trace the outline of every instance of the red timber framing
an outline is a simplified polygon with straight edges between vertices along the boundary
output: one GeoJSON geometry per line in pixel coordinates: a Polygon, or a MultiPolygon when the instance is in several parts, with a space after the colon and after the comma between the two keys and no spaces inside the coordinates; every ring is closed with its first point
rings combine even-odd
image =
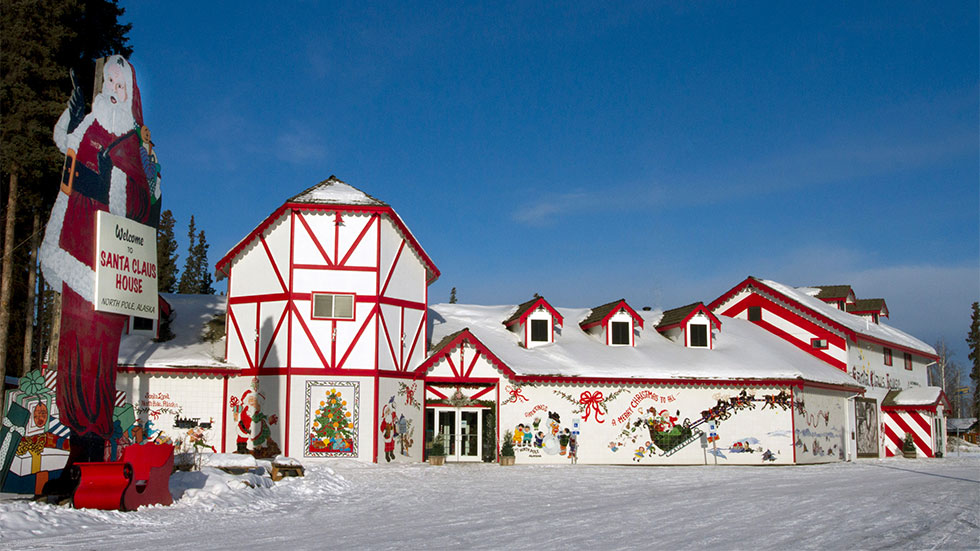
{"type": "Polygon", "coordinates": [[[832,346],[846,353],[847,347],[845,338],[838,333],[803,316],[762,294],[753,293],[748,295],[722,312],[723,316],[736,317],[750,307],[756,306],[813,335],[815,338],[825,340],[829,346],[825,348],[814,348],[811,344],[811,337],[802,338],[795,336],[765,320],[756,321],[752,322],[809,354],[843,371],[847,372],[847,365],[845,361],[835,358],[829,354],[832,346]]]}
{"type": "MultiPolygon", "coordinates": [[[[936,355],[855,331],[779,292],[753,277],[748,278],[709,304],[708,308],[715,311],[743,291],[748,291],[753,295],[765,298],[768,304],[774,304],[794,316],[784,316],[774,311],[778,315],[791,323],[794,318],[807,322],[809,326],[799,325],[803,329],[813,332],[817,338],[824,338],[823,334],[833,334],[854,343],[862,341],[879,345],[905,352],[934,361],[939,360],[936,355]],[[822,334],[808,328],[812,326],[822,328],[822,334]]],[[[719,313],[726,316],[733,317],[749,306],[740,307],[744,299],[719,313]]],[[[795,345],[798,339],[792,338],[787,339],[785,332],[772,331],[795,345]]],[[[752,322],[769,329],[772,327],[759,322],[752,322]]],[[[828,344],[835,346],[836,341],[828,338],[828,344]]],[[[842,367],[829,361],[827,362],[846,371],[846,366],[842,367]]],[[[818,354],[813,354],[822,359],[825,358],[818,354]]],[[[809,353],[815,353],[810,348],[809,353]]]]}
{"type": "MultiPolygon", "coordinates": [[[[314,366],[295,365],[291,345],[287,351],[286,367],[321,367],[327,369],[343,368],[368,327],[376,321],[375,337],[379,349],[385,351],[396,371],[406,372],[413,356],[425,340],[426,303],[387,296],[394,272],[409,255],[405,246],[416,247],[413,237],[405,231],[386,273],[382,273],[381,244],[381,218],[390,208],[350,208],[356,211],[369,211],[370,217],[349,247],[340,250],[340,240],[335,235],[333,251],[327,251],[306,220],[303,211],[318,210],[329,205],[299,205],[281,214],[289,217],[290,227],[289,266],[280,266],[259,229],[269,228],[269,221],[260,225],[251,237],[259,243],[265,259],[271,267],[279,287],[279,292],[228,297],[228,339],[238,343],[249,369],[263,369],[271,367],[268,363],[269,355],[282,331],[287,332],[287,342],[293,343],[297,335],[305,338],[318,361],[314,366]],[[330,343],[316,337],[307,320],[300,312],[300,304],[312,301],[312,292],[295,292],[293,285],[295,273],[300,270],[353,271],[369,273],[373,276],[376,295],[356,294],[355,304],[372,306],[367,315],[350,322],[339,320],[326,320],[330,325],[330,343]],[[255,324],[255,334],[259,335],[263,305],[277,302],[286,304],[276,316],[271,336],[248,344],[244,324],[255,324]],[[319,262],[296,263],[295,244],[298,232],[309,238],[319,253],[319,262]],[[351,265],[349,261],[357,248],[370,241],[377,249],[373,265],[351,265]],[[350,343],[337,343],[336,338],[338,323],[354,323],[358,329],[350,343]],[[254,305],[254,320],[242,320],[236,310],[236,305],[254,305]],[[418,321],[406,326],[406,311],[415,311],[418,321]],[[396,312],[393,319],[381,306],[393,306],[396,312]],[[372,233],[374,239],[366,239],[372,233]]],[[[240,244],[218,264],[219,273],[231,273],[230,261],[235,252],[245,248],[240,244]]],[[[348,207],[329,206],[336,216],[341,216],[338,208],[347,213],[348,207]]],[[[420,249],[415,249],[418,256],[429,262],[420,249]]],[[[381,361],[376,356],[373,368],[378,369],[381,361]]],[[[427,271],[432,272],[436,267],[427,265],[427,271]]],[[[334,225],[339,236],[340,225],[334,225]]]]}
{"type": "MultiPolygon", "coordinates": [[[[291,393],[291,375],[373,376],[376,390],[379,376],[412,377],[407,371],[414,359],[425,350],[427,313],[427,286],[439,278],[440,272],[396,213],[388,206],[313,204],[287,202],[276,210],[218,262],[216,268],[218,278],[229,276],[226,358],[229,344],[241,350],[245,365],[242,374],[286,375],[287,404],[291,393]],[[328,280],[319,292],[335,292],[354,295],[354,320],[331,319],[314,321],[303,316],[312,311],[312,291],[308,288],[297,290],[295,275],[305,273],[330,273],[363,274],[374,294],[332,288],[328,280]],[[243,254],[258,255],[257,260],[271,268],[266,291],[249,294],[234,294],[231,278],[234,267],[243,254]],[[408,299],[390,295],[390,288],[397,269],[410,262],[419,262],[425,273],[418,271],[421,289],[408,299]],[[288,264],[283,241],[275,251],[267,239],[282,222],[288,223],[288,264]],[[331,243],[322,237],[325,230],[322,219],[315,231],[309,214],[333,216],[331,243]],[[365,225],[352,228],[349,234],[353,241],[342,237],[345,216],[357,213],[365,225]],[[276,344],[282,349],[283,339],[286,343],[284,360],[272,361],[276,344]],[[364,358],[365,346],[372,360],[351,365],[352,354],[364,358]],[[308,244],[303,257],[299,258],[298,239],[308,244]],[[340,324],[349,324],[353,331],[338,332],[340,324]],[[306,350],[305,359],[299,359],[298,350],[306,350]],[[375,252],[364,254],[367,247],[375,248],[375,252]],[[382,256],[382,242],[388,243],[382,256]]],[[[284,414],[284,430],[290,435],[290,407],[284,414]]],[[[377,425],[377,395],[375,391],[373,421],[377,425]]],[[[377,462],[377,441],[372,454],[377,462]]]]}

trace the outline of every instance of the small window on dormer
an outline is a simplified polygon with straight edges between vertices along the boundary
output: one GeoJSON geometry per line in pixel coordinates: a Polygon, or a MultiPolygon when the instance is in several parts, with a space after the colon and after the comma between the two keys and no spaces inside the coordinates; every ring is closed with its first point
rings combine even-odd
{"type": "Polygon", "coordinates": [[[761,311],[761,307],[757,306],[748,306],[748,321],[761,321],[762,319],[761,311]]]}
{"type": "Polygon", "coordinates": [[[611,344],[616,345],[630,345],[630,322],[615,322],[611,322],[611,344]]]}
{"type": "Polygon", "coordinates": [[[828,348],[828,342],[826,339],[814,338],[810,340],[812,348],[821,350],[828,348]]]}
{"type": "Polygon", "coordinates": [[[877,313],[872,313],[871,316],[873,322],[877,324],[878,322],[879,324],[879,314],[877,313]]]}
{"type": "Polygon", "coordinates": [[[708,326],[703,324],[692,324],[689,326],[690,342],[690,347],[708,347],[708,326]]]}
{"type": "Polygon", "coordinates": [[[538,319],[531,320],[531,342],[549,342],[548,320],[538,319]]]}

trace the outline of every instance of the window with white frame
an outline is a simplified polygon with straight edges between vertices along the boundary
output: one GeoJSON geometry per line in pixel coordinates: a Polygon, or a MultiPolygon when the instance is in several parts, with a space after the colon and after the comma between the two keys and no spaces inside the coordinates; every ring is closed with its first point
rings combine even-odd
{"type": "Polygon", "coordinates": [[[313,293],[313,308],[312,317],[315,319],[329,319],[350,320],[354,320],[354,295],[350,294],[313,293]]]}
{"type": "Polygon", "coordinates": [[[548,328],[549,324],[548,320],[544,319],[532,319],[530,328],[531,342],[546,342],[550,341],[548,328]]]}
{"type": "Polygon", "coordinates": [[[611,344],[616,345],[630,345],[630,340],[631,324],[628,322],[615,321],[610,323],[611,340],[611,344]]]}
{"type": "Polygon", "coordinates": [[[708,347],[708,326],[705,324],[691,324],[689,327],[689,331],[690,347],[708,347]]]}

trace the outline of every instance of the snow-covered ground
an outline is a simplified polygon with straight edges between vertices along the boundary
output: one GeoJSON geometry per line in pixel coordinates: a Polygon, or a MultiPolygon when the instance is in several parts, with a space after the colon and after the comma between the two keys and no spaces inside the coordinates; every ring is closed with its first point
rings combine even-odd
{"type": "Polygon", "coordinates": [[[559,548],[630,549],[977,549],[980,545],[980,454],[954,454],[949,458],[912,460],[898,458],[826,465],[785,467],[499,466],[492,464],[382,466],[345,461],[309,466],[306,478],[287,478],[275,483],[265,474],[233,476],[205,467],[203,471],[174,474],[170,486],[177,503],[169,507],[152,507],[129,513],[81,510],[32,502],[10,494],[0,495],[0,549],[344,549],[559,548]]]}

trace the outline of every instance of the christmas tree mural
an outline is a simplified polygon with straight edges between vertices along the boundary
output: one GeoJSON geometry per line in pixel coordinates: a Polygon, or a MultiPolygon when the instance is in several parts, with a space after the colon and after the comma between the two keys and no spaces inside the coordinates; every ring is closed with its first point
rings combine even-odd
{"type": "Polygon", "coordinates": [[[343,392],[335,388],[330,388],[325,394],[324,399],[320,400],[313,417],[311,430],[308,439],[310,453],[349,453],[353,451],[354,445],[353,433],[354,426],[352,414],[348,409],[348,403],[343,396],[343,392]]]}

